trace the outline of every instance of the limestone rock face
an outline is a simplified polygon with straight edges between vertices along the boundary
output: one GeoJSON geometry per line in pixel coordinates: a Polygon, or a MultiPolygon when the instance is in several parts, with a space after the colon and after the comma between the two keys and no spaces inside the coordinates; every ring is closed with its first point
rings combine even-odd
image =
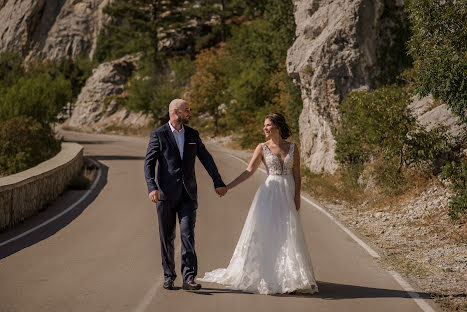
{"type": "Polygon", "coordinates": [[[65,124],[65,125],[87,131],[104,131],[106,127],[113,126],[121,127],[128,126],[135,128],[147,126],[151,121],[150,117],[142,113],[133,113],[124,108],[119,108],[118,102],[113,100],[105,108],[105,101],[107,97],[121,95],[124,91],[124,86],[128,79],[136,68],[136,63],[140,56],[126,56],[117,60],[100,64],[93,72],[93,74],[87,81],[76,101],[74,110],[71,117],[65,124]]]}
{"type": "Polygon", "coordinates": [[[12,51],[20,54],[28,60],[37,58],[50,59],[69,57],[75,58],[81,55],[92,55],[100,29],[103,23],[104,17],[102,10],[111,0],[0,0],[0,51],[12,51]]]}
{"type": "Polygon", "coordinates": [[[453,113],[446,104],[442,104],[436,105],[435,101],[431,95],[420,98],[416,96],[412,99],[412,102],[409,107],[414,115],[420,123],[422,125],[428,130],[438,126],[443,126],[447,127],[449,135],[451,135],[455,141],[462,140],[465,132],[467,130],[465,124],[463,124],[458,116],[453,113]]]}
{"type": "Polygon", "coordinates": [[[368,89],[378,86],[378,81],[384,82],[384,77],[389,69],[401,66],[394,57],[391,62],[389,55],[397,43],[393,29],[405,22],[400,12],[403,12],[403,1],[365,0],[294,0],[297,39],[287,53],[287,72],[301,88],[303,107],[299,122],[300,126],[301,155],[305,165],[313,172],[334,172],[338,166],[334,158],[335,152],[335,141],[333,132],[339,123],[338,107],[345,94],[356,89],[368,89]]]}

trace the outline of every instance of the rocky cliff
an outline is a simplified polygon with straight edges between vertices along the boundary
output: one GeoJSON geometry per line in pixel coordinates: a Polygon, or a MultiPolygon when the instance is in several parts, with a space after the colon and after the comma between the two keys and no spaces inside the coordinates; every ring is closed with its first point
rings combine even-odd
{"type": "Polygon", "coordinates": [[[338,107],[346,93],[356,89],[369,89],[387,82],[404,67],[404,38],[399,36],[404,36],[407,23],[403,11],[403,1],[367,0],[294,0],[297,39],[288,51],[287,66],[289,74],[301,88],[303,107],[299,122],[300,123],[301,155],[305,165],[313,172],[325,171],[332,173],[338,168],[335,159],[335,142],[333,133],[339,122],[338,107]]]}
{"type": "Polygon", "coordinates": [[[111,0],[0,0],[0,51],[6,50],[19,53],[28,60],[36,58],[52,59],[85,55],[91,56],[95,47],[97,37],[103,22],[104,17],[102,10],[111,0]]]}
{"type": "Polygon", "coordinates": [[[140,56],[126,56],[117,60],[100,64],[93,72],[92,76],[87,80],[74,106],[74,110],[70,119],[66,121],[65,125],[70,127],[87,131],[100,132],[104,131],[110,127],[120,127],[143,128],[153,123],[152,119],[148,116],[142,113],[137,113],[131,112],[127,109],[119,106],[116,96],[124,96],[124,88],[125,84],[135,70],[137,70],[137,62],[140,56]]]}

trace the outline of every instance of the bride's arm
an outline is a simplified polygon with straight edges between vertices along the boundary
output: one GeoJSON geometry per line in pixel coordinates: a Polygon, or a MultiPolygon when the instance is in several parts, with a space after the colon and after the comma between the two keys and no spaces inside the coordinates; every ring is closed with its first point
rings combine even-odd
{"type": "Polygon", "coordinates": [[[229,190],[241,183],[250,177],[257,169],[261,163],[262,159],[262,147],[260,143],[256,148],[252,157],[246,170],[242,172],[239,176],[226,186],[228,190],[229,190]]]}
{"type": "Polygon", "coordinates": [[[297,212],[300,208],[300,202],[301,184],[300,163],[300,154],[297,145],[295,145],[294,148],[294,153],[293,174],[294,179],[295,183],[295,195],[294,199],[297,212]]]}

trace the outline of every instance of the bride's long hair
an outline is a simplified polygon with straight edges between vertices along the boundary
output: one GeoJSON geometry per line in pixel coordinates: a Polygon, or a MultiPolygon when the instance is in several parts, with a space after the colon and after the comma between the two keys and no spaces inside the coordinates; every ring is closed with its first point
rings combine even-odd
{"type": "Polygon", "coordinates": [[[287,123],[285,117],[280,113],[271,113],[266,116],[265,119],[269,119],[272,123],[275,126],[279,129],[279,133],[282,139],[286,139],[291,136],[291,132],[290,128],[287,123]]]}

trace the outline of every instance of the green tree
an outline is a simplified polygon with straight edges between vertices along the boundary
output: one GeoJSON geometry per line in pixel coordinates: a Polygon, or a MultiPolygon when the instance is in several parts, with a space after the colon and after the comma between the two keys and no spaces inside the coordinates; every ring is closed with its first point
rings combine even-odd
{"type": "Polygon", "coordinates": [[[25,73],[22,66],[23,59],[17,54],[10,52],[6,51],[0,53],[0,90],[10,87],[25,73]]]}
{"type": "Polygon", "coordinates": [[[12,174],[22,171],[34,166],[58,153],[60,149],[60,141],[55,139],[54,134],[49,125],[40,123],[31,117],[20,116],[16,116],[6,121],[0,121],[0,176],[12,174]]]}
{"type": "Polygon", "coordinates": [[[451,181],[451,188],[454,192],[454,196],[450,197],[449,210],[449,215],[451,219],[456,220],[466,216],[467,212],[467,159],[462,159],[464,160],[448,162],[443,168],[443,171],[441,177],[451,181]]]}
{"type": "Polygon", "coordinates": [[[294,15],[294,6],[292,1],[274,0],[270,0],[265,7],[264,18],[266,20],[273,35],[271,43],[272,47],[271,49],[273,58],[279,63],[284,63],[287,55],[287,50],[293,43],[295,39],[295,31],[296,27],[294,15]]]}
{"type": "Polygon", "coordinates": [[[191,78],[191,83],[187,98],[192,105],[193,110],[197,115],[200,114],[207,113],[214,119],[214,134],[216,137],[219,133],[219,120],[222,116],[223,112],[220,108],[222,104],[225,104],[228,97],[226,96],[227,88],[225,74],[222,69],[222,65],[223,57],[225,57],[225,49],[216,49],[213,48],[202,51],[197,57],[195,62],[196,70],[194,74],[191,78]]]}
{"type": "Polygon", "coordinates": [[[465,24],[467,17],[467,0],[409,0],[407,4],[413,34],[409,42],[409,53],[414,59],[414,64],[416,72],[416,90],[422,95],[432,94],[436,98],[440,98],[458,115],[467,123],[467,85],[466,81],[467,73],[467,28],[465,24]]]}
{"type": "Polygon", "coordinates": [[[128,98],[127,107],[135,111],[142,111],[151,113],[157,123],[167,121],[168,105],[172,99],[182,97],[184,88],[188,83],[194,69],[192,62],[189,56],[184,57],[174,57],[168,60],[164,63],[155,63],[149,58],[144,58],[140,63],[140,71],[135,74],[130,80],[127,86],[128,92],[128,98]]]}
{"type": "Polygon", "coordinates": [[[340,107],[341,124],[336,133],[336,159],[347,169],[354,171],[354,178],[358,177],[365,164],[373,162],[378,159],[383,160],[378,163],[377,180],[393,188],[398,188],[403,181],[402,169],[411,166],[429,173],[439,169],[441,165],[440,158],[451,153],[451,148],[448,143],[445,128],[435,128],[428,131],[418,124],[408,107],[410,100],[410,94],[407,87],[390,86],[370,91],[355,91],[347,94],[340,107]]]}
{"type": "Polygon", "coordinates": [[[18,79],[16,83],[6,91],[4,95],[0,100],[0,120],[7,120],[17,116],[29,116],[44,124],[54,121],[58,113],[71,99],[72,94],[70,81],[65,79],[62,74],[52,77],[48,74],[43,72],[31,72],[26,75],[18,79]]]}
{"type": "Polygon", "coordinates": [[[407,107],[410,97],[406,89],[398,87],[386,87],[369,92],[367,91],[355,91],[348,94],[345,98],[340,107],[341,124],[336,135],[336,155],[337,160],[344,164],[348,165],[362,163],[369,161],[370,157],[382,154],[390,158],[399,157],[401,167],[405,160],[404,147],[407,141],[407,134],[416,128],[415,118],[411,116],[410,112],[407,107]]]}
{"type": "MultiPolygon", "coordinates": [[[[281,112],[285,114],[296,133],[298,132],[298,116],[302,107],[299,88],[293,84],[286,71],[285,62],[287,50],[294,39],[295,25],[293,17],[293,4],[289,1],[262,1],[261,9],[255,10],[265,17],[251,16],[256,18],[248,23],[230,26],[230,36],[220,48],[225,50],[220,58],[213,57],[209,67],[197,67],[201,71],[207,69],[206,78],[210,83],[196,83],[192,78],[192,85],[198,85],[207,94],[212,94],[208,97],[201,92],[197,92],[196,101],[202,106],[211,108],[210,114],[213,118],[214,124],[221,120],[223,129],[229,130],[240,129],[240,144],[248,148],[263,138],[262,125],[264,116],[268,113],[275,111],[281,112]],[[221,103],[225,103],[227,107],[225,115],[218,120],[216,109],[221,103]],[[215,89],[222,90],[217,97],[212,96],[215,89]]],[[[202,81],[204,76],[196,71],[195,76],[197,81],[202,81]]],[[[233,9],[237,4],[241,7],[235,0],[229,3],[233,9]]],[[[243,12],[252,4],[247,3],[242,8],[243,12]]],[[[210,55],[216,55],[211,50],[210,55]]]]}
{"type": "Polygon", "coordinates": [[[150,2],[149,0],[130,0],[126,1],[120,0],[106,6],[103,11],[110,16],[110,22],[104,25],[98,37],[96,49],[93,58],[100,62],[108,61],[122,57],[126,55],[142,51],[149,54],[154,53],[154,39],[153,32],[155,31],[150,2]]]}
{"type": "Polygon", "coordinates": [[[96,64],[92,62],[86,57],[81,57],[74,60],[70,58],[65,59],[58,62],[56,66],[58,72],[63,74],[63,76],[66,80],[70,81],[72,94],[72,99],[75,100],[78,96],[85,84],[87,79],[92,75],[92,70],[96,64]]]}

